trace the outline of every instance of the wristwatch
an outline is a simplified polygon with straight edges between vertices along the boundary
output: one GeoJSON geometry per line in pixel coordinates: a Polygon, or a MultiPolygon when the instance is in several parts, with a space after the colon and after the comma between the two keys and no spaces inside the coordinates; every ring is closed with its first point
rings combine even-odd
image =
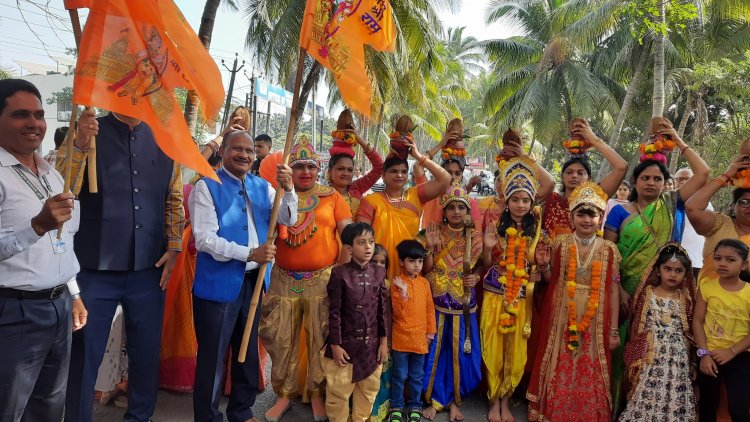
{"type": "Polygon", "coordinates": [[[705,349],[700,348],[696,350],[698,351],[696,352],[698,357],[702,357],[708,355],[709,353],[709,351],[705,349]]]}
{"type": "Polygon", "coordinates": [[[248,252],[247,262],[251,262],[251,258],[254,252],[254,249],[256,248],[249,248],[249,254],[248,252]]]}

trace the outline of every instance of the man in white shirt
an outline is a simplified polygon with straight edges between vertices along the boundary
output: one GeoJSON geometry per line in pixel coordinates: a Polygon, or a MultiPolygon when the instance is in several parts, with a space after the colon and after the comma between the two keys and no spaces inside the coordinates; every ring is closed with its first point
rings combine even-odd
{"type": "Polygon", "coordinates": [[[75,280],[79,266],[73,250],[73,237],[78,225],[78,214],[72,193],[63,193],[63,177],[36,152],[46,132],[46,126],[40,93],[34,85],[23,79],[0,80],[0,338],[2,345],[0,356],[0,421],[60,421],[62,417],[70,356],[71,332],[85,325],[86,315],[75,280]],[[58,241],[57,228],[64,223],[62,237],[58,241]]]}
{"type": "MultiPolygon", "coordinates": [[[[231,344],[233,350],[231,395],[226,410],[229,422],[258,421],[253,417],[252,408],[259,389],[258,324],[262,306],[258,304],[245,363],[237,363],[237,357],[260,265],[273,261],[276,250],[275,244],[265,245],[275,193],[270,183],[250,173],[255,153],[253,139],[244,130],[225,134],[219,151],[222,156],[222,168],[217,173],[221,183],[205,178],[197,182],[189,200],[189,205],[196,247],[198,252],[193,290],[194,317],[198,347],[195,386],[193,397],[195,422],[224,420],[218,408],[222,376],[222,367],[227,348],[231,344]]],[[[292,226],[297,220],[297,196],[293,189],[291,168],[280,164],[277,168],[277,182],[285,189],[278,215],[279,223],[292,226]]],[[[270,281],[270,264],[265,285],[270,281]]]]}
{"type": "MultiPolygon", "coordinates": [[[[703,249],[705,238],[697,233],[691,224],[689,219],[685,218],[685,222],[681,244],[688,254],[692,262],[694,276],[696,280],[703,265],[703,249]]],[[[689,168],[684,168],[677,171],[674,178],[675,182],[675,191],[684,185],[693,175],[693,171],[689,168]]],[[[713,211],[713,206],[709,203],[706,210],[713,211]]]]}

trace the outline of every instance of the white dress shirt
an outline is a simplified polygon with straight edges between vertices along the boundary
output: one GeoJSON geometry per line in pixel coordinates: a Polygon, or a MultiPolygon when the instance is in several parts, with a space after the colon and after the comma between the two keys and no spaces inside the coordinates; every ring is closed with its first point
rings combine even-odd
{"type": "MultiPolygon", "coordinates": [[[[209,253],[216,261],[225,262],[234,259],[246,262],[251,248],[257,248],[260,244],[252,213],[253,207],[246,194],[247,212],[248,241],[247,246],[240,245],[235,242],[229,241],[217,235],[219,227],[217,213],[210,192],[204,180],[199,180],[192,191],[188,203],[196,249],[202,252],[209,253]]],[[[278,223],[289,226],[294,225],[297,219],[298,200],[297,193],[293,190],[285,193],[282,197],[278,218],[278,223]]],[[[268,195],[270,203],[273,204],[276,190],[268,183],[268,195]]],[[[260,267],[257,262],[247,262],[245,271],[249,271],[260,267]]],[[[230,177],[240,180],[230,173],[226,172],[230,177]]]]}
{"type": "MultiPolygon", "coordinates": [[[[702,268],[703,264],[703,249],[705,238],[697,233],[693,227],[689,219],[686,216],[681,244],[688,254],[694,268],[702,268]]],[[[705,210],[710,211],[714,210],[710,202],[705,210]]]]}
{"type": "Polygon", "coordinates": [[[61,175],[38,154],[33,154],[38,170],[38,176],[20,162],[4,148],[0,147],[0,287],[32,291],[46,290],[68,282],[72,290],[75,285],[75,277],[80,268],[73,249],[73,236],[77,232],[80,219],[79,202],[75,201],[72,219],[64,224],[62,240],[65,244],[64,252],[56,253],[52,243],[56,241],[56,231],[48,232],[41,236],[37,235],[31,225],[31,219],[41,211],[43,204],[34,191],[15,170],[20,170],[41,195],[47,198],[62,193],[64,186],[64,181],[61,175]]]}

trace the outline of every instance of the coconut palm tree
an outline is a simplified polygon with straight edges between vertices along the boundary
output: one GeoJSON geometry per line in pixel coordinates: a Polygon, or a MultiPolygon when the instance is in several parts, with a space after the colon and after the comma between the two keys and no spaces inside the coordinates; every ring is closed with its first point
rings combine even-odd
{"type": "MultiPolygon", "coordinates": [[[[619,107],[617,95],[622,88],[602,73],[588,66],[588,51],[593,43],[601,38],[600,28],[596,26],[581,32],[579,20],[584,14],[583,8],[587,2],[579,1],[567,2],[563,0],[529,0],[513,1],[499,0],[492,3],[487,20],[489,24],[502,19],[509,20],[519,26],[524,35],[501,39],[486,41],[484,47],[491,61],[495,82],[488,91],[484,103],[484,109],[492,118],[491,125],[497,135],[512,125],[518,127],[530,121],[538,137],[549,140],[565,133],[569,123],[575,115],[592,115],[601,111],[615,115],[619,107]]],[[[605,14],[595,22],[601,27],[608,28],[613,17],[605,14]]],[[[588,2],[589,6],[599,2],[588,2]]]]}
{"type": "MultiPolygon", "coordinates": [[[[207,0],[202,14],[201,23],[198,32],[198,36],[201,41],[207,50],[209,50],[217,12],[223,0],[207,0]]],[[[199,100],[195,91],[191,90],[188,92],[184,110],[184,115],[189,127],[191,134],[195,131],[198,113],[198,102],[199,100]]],[[[224,5],[233,11],[238,11],[238,6],[235,0],[224,0],[224,5]]]]}

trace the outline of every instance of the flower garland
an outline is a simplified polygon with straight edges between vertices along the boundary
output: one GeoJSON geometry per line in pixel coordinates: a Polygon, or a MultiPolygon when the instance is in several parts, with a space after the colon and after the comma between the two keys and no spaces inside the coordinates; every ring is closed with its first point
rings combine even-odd
{"type": "Polygon", "coordinates": [[[466,155],[466,149],[462,148],[444,148],[442,151],[442,156],[444,159],[448,159],[452,156],[458,156],[465,157],[466,155]]]}
{"type": "Polygon", "coordinates": [[[742,170],[738,171],[734,178],[730,182],[734,186],[740,188],[750,188],[750,167],[742,170]]]}
{"type": "Polygon", "coordinates": [[[575,295],[577,285],[576,281],[577,259],[577,248],[574,239],[569,248],[569,254],[566,285],[568,296],[568,349],[572,351],[576,350],[580,344],[580,334],[585,332],[589,327],[599,305],[599,290],[601,286],[602,262],[597,260],[592,263],[592,268],[591,272],[592,276],[588,301],[586,310],[580,322],[577,321],[575,295]]]}
{"type": "Polygon", "coordinates": [[[330,133],[335,140],[340,140],[344,142],[349,145],[353,146],[357,143],[356,138],[352,133],[339,130],[337,130],[330,133]]]}
{"type": "Polygon", "coordinates": [[[500,316],[500,331],[503,335],[514,331],[516,327],[516,318],[518,314],[518,303],[521,291],[528,284],[529,276],[526,270],[526,250],[528,239],[526,236],[519,236],[517,229],[511,227],[506,230],[506,235],[508,239],[507,247],[505,253],[505,259],[499,263],[505,267],[505,274],[499,277],[499,282],[505,286],[505,311],[500,316]]]}
{"type": "Polygon", "coordinates": [[[640,161],[653,160],[666,164],[667,161],[666,154],[672,151],[676,146],[675,142],[660,135],[658,135],[652,143],[643,143],[639,144],[639,150],[641,154],[640,161]]]}
{"type": "Polygon", "coordinates": [[[572,154],[583,154],[587,152],[593,145],[584,139],[577,138],[573,138],[568,140],[563,141],[563,146],[572,154]]]}

